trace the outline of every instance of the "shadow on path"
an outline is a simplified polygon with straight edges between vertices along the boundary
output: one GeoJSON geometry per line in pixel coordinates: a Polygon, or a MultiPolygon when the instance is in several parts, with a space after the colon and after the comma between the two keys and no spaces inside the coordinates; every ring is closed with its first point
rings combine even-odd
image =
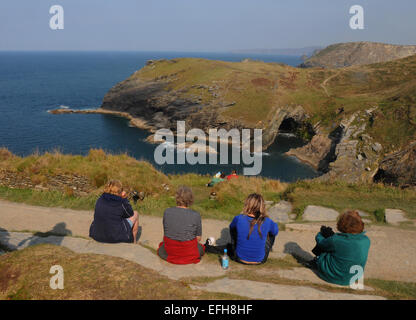
{"type": "Polygon", "coordinates": [[[309,263],[315,258],[312,254],[307,251],[303,250],[296,242],[287,242],[284,246],[284,250],[283,252],[291,255],[295,258],[297,262],[305,266],[309,265],[309,263]]]}
{"type": "MultiPolygon", "coordinates": [[[[224,228],[221,230],[221,234],[219,238],[217,239],[216,240],[216,245],[226,245],[229,243],[231,243],[231,237],[229,228],[227,227],[228,228],[224,228]]],[[[204,243],[205,240],[206,239],[202,239],[204,243]]]]}
{"type": "Polygon", "coordinates": [[[9,233],[6,229],[0,228],[0,251],[8,252],[11,251],[9,245],[10,234],[9,233]]]}
{"type": "Polygon", "coordinates": [[[37,239],[40,237],[56,236],[59,237],[55,243],[56,245],[60,245],[63,239],[63,237],[68,236],[72,236],[72,231],[66,228],[66,223],[64,222],[60,222],[62,223],[57,223],[52,229],[52,230],[45,232],[37,232],[33,234],[34,235],[30,237],[26,239],[25,239],[18,244],[18,246],[22,246],[28,242],[27,246],[30,246],[38,243],[37,239]]]}

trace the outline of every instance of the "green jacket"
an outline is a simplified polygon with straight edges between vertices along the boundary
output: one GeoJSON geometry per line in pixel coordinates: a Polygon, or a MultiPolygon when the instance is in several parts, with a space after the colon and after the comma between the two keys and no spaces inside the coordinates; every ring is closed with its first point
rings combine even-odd
{"type": "Polygon", "coordinates": [[[324,252],[317,258],[318,272],[319,276],[324,280],[328,282],[340,285],[349,285],[352,277],[357,274],[357,271],[350,273],[351,266],[358,265],[364,269],[367,261],[370,244],[370,239],[363,233],[358,234],[342,233],[338,233],[328,238],[324,238],[321,233],[317,233],[316,240],[318,245],[324,252]]]}
{"type": "Polygon", "coordinates": [[[211,186],[213,186],[221,182],[225,181],[225,179],[221,178],[214,177],[214,179],[213,177],[210,183],[211,186]]]}

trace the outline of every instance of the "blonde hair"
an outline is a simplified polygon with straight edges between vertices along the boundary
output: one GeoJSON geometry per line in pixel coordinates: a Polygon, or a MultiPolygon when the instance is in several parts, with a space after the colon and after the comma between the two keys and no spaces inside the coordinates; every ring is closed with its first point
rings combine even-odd
{"type": "Polygon", "coordinates": [[[122,192],[123,190],[122,183],[118,180],[110,180],[106,185],[103,192],[119,196],[122,192]]]}
{"type": "Polygon", "coordinates": [[[257,224],[259,234],[262,239],[261,226],[267,216],[266,211],[264,198],[259,194],[253,193],[246,198],[244,207],[243,212],[246,216],[250,214],[255,216],[250,223],[250,229],[248,234],[247,239],[249,239],[255,225],[257,224]]]}
{"type": "Polygon", "coordinates": [[[194,199],[192,191],[189,187],[185,186],[181,186],[177,189],[176,196],[176,202],[177,206],[181,206],[188,207],[193,204],[194,199]]]}

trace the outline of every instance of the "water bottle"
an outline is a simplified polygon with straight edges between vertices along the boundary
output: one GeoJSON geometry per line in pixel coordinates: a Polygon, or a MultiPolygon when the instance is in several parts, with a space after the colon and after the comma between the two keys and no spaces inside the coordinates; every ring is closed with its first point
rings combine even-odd
{"type": "Polygon", "coordinates": [[[222,267],[224,270],[228,270],[229,266],[229,258],[227,254],[227,249],[224,249],[224,254],[222,258],[222,267]]]}

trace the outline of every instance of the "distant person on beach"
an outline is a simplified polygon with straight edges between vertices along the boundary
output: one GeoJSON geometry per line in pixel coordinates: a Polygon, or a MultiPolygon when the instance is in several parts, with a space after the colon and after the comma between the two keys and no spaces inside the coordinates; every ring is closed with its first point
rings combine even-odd
{"type": "Polygon", "coordinates": [[[226,177],[227,176],[223,173],[221,173],[220,176],[217,175],[212,178],[211,182],[206,185],[208,187],[212,187],[221,182],[224,182],[226,177]]]}
{"type": "Polygon", "coordinates": [[[94,219],[90,227],[89,236],[98,242],[111,243],[118,243],[122,242],[131,243],[136,243],[136,239],[139,226],[138,215],[137,211],[134,212],[127,198],[127,194],[123,190],[122,183],[117,180],[112,180],[106,185],[103,193],[96,203],[94,215],[94,219]]]}
{"type": "Polygon", "coordinates": [[[232,170],[232,173],[226,177],[228,181],[229,180],[234,179],[234,178],[238,178],[238,176],[236,170],[232,170]]]}
{"type": "Polygon", "coordinates": [[[205,244],[206,252],[211,253],[222,254],[225,249],[232,260],[245,264],[261,264],[265,263],[272,248],[276,237],[279,231],[276,223],[266,216],[265,201],[262,196],[254,193],[248,196],[244,205],[243,213],[235,217],[230,224],[231,243],[221,246],[215,246],[211,243],[212,239],[207,239],[205,244]]]}
{"type": "Polygon", "coordinates": [[[337,228],[340,233],[334,233],[327,227],[322,227],[320,232],[316,235],[316,240],[317,244],[313,251],[317,256],[313,264],[317,268],[319,276],[324,280],[331,283],[341,285],[350,285],[351,278],[356,275],[356,271],[351,273],[351,267],[355,266],[359,266],[364,270],[367,261],[370,244],[370,240],[365,234],[363,221],[357,211],[349,211],[341,215],[337,223],[337,228]]]}
{"type": "Polygon", "coordinates": [[[164,213],[163,220],[164,235],[163,240],[159,245],[158,254],[162,259],[174,264],[190,264],[200,262],[206,248],[199,243],[201,239],[202,231],[202,226],[201,217],[199,213],[188,208],[192,205],[194,199],[192,191],[189,187],[183,186],[178,188],[176,195],[176,202],[177,206],[166,209],[164,213]]]}

